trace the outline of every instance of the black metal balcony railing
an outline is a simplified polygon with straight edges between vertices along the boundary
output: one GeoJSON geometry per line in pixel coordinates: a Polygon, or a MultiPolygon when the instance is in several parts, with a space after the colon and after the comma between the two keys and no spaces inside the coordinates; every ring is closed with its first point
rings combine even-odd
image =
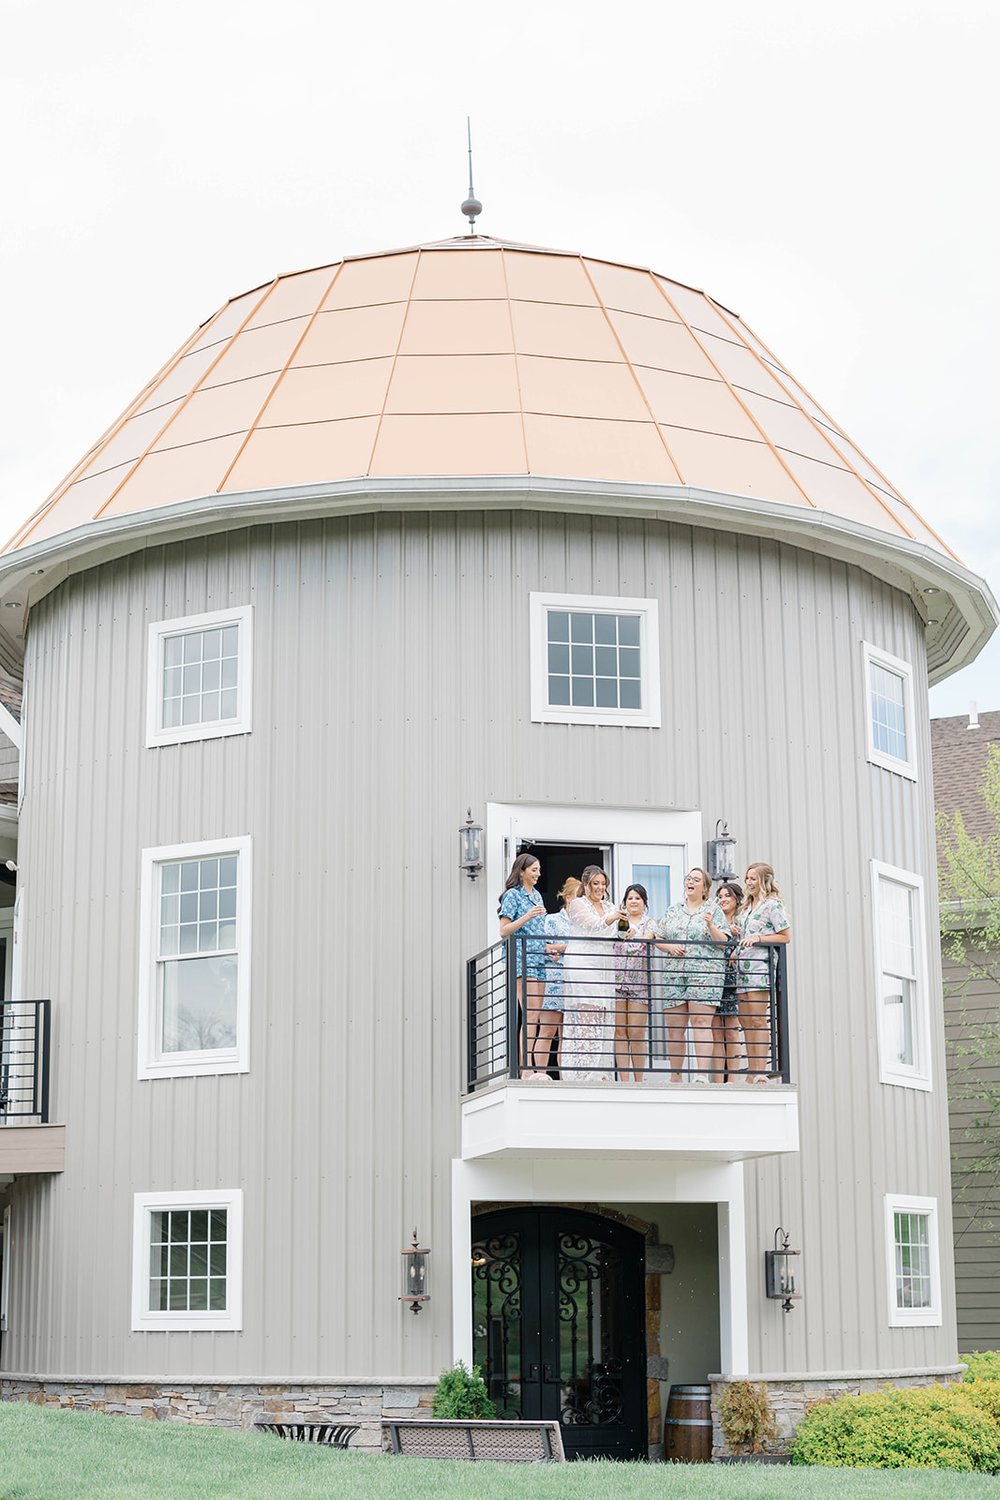
{"type": "Polygon", "coordinates": [[[0,1124],[32,1120],[41,1124],[49,1123],[50,1003],[48,999],[3,1002],[0,1006],[0,1124]]]}
{"type": "Polygon", "coordinates": [[[697,941],[667,945],[607,938],[571,938],[569,950],[557,965],[550,940],[516,935],[467,960],[467,1091],[502,1081],[542,1075],[565,1081],[752,1082],[789,1082],[786,949],[783,945],[765,945],[753,950],[760,990],[740,997],[737,1014],[712,1005],[732,975],[732,947],[697,941]],[[558,1034],[550,1036],[559,1013],[541,1007],[561,977],[563,1008],[558,1034]],[[541,965],[547,981],[530,973],[541,965]]]}

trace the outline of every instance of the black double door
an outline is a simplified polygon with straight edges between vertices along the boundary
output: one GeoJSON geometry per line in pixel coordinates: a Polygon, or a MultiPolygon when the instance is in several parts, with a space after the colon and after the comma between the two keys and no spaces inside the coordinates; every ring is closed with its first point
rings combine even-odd
{"type": "Polygon", "coordinates": [[[500,1418],[559,1420],[567,1457],[643,1458],[647,1455],[643,1238],[627,1226],[578,1210],[545,1206],[497,1211],[474,1218],[472,1253],[474,1354],[500,1418]]]}

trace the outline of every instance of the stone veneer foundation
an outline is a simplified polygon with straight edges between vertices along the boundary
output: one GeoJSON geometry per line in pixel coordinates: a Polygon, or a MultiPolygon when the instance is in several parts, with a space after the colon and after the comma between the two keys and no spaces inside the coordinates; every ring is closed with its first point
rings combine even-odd
{"type": "Polygon", "coordinates": [[[0,1400],[27,1401],[37,1405],[109,1413],[178,1423],[211,1425],[250,1431],[256,1421],[298,1418],[308,1421],[359,1422],[360,1430],[351,1440],[351,1448],[374,1453],[381,1450],[383,1418],[416,1418],[430,1413],[435,1385],[423,1383],[393,1385],[352,1381],[302,1382],[286,1385],[219,1381],[207,1383],[122,1381],[118,1382],[37,1380],[11,1376],[0,1378],[0,1400]]]}
{"type": "MultiPolygon", "coordinates": [[[[918,1372],[890,1371],[854,1376],[847,1373],[816,1378],[791,1376],[779,1378],[747,1376],[749,1383],[766,1385],[778,1428],[778,1440],[769,1451],[779,1453],[788,1452],[798,1425],[812,1406],[841,1397],[890,1388],[920,1387],[934,1383],[948,1383],[959,1379],[966,1366],[958,1365],[935,1371],[918,1372]]],[[[719,1398],[730,1381],[720,1376],[711,1376],[713,1433],[713,1459],[732,1454],[722,1431],[719,1409],[719,1398]]]]}

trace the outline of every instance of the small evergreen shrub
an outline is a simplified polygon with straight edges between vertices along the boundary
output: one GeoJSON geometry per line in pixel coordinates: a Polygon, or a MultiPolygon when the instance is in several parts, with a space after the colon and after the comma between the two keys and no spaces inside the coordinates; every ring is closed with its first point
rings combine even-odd
{"type": "Polygon", "coordinates": [[[733,1453],[759,1453],[777,1440],[777,1427],[765,1385],[742,1381],[728,1383],[719,1398],[720,1422],[729,1447],[733,1453]]]}
{"type": "Polygon", "coordinates": [[[983,1411],[976,1409],[960,1386],[931,1386],[914,1389],[888,1389],[866,1395],[844,1397],[812,1406],[796,1433],[792,1448],[792,1463],[839,1467],[883,1468],[916,1467],[995,1473],[1000,1471],[1000,1427],[983,1411]]]}
{"type": "Polygon", "coordinates": [[[1000,1350],[978,1351],[960,1357],[967,1363],[967,1369],[962,1382],[967,1385],[973,1382],[1000,1381],[1000,1350]]]}
{"type": "Polygon", "coordinates": [[[432,1414],[435,1418],[451,1420],[471,1420],[496,1419],[496,1413],[478,1366],[473,1366],[471,1373],[461,1361],[441,1374],[434,1395],[432,1414]]]}

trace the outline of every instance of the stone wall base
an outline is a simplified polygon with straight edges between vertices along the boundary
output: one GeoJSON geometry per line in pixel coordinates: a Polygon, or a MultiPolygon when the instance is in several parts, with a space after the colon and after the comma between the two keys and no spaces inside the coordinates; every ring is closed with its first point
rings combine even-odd
{"type": "Polygon", "coordinates": [[[45,1382],[16,1379],[0,1379],[0,1401],[27,1401],[38,1405],[124,1415],[161,1421],[219,1426],[237,1430],[252,1430],[255,1421],[293,1419],[360,1423],[360,1429],[351,1440],[351,1450],[381,1452],[383,1418],[415,1418],[429,1415],[434,1393],[433,1385],[399,1387],[325,1384],[279,1385],[247,1385],[236,1383],[178,1383],[174,1384],[45,1382]]]}
{"type": "MultiPolygon", "coordinates": [[[[778,1440],[768,1451],[783,1453],[788,1451],[798,1425],[813,1405],[848,1395],[856,1395],[888,1388],[908,1388],[955,1381],[961,1378],[958,1374],[929,1372],[921,1375],[783,1381],[779,1380],[750,1381],[753,1385],[762,1384],[766,1386],[778,1429],[778,1440]]],[[[719,1398],[730,1382],[712,1381],[713,1459],[732,1454],[723,1434],[719,1409],[719,1398]]]]}

